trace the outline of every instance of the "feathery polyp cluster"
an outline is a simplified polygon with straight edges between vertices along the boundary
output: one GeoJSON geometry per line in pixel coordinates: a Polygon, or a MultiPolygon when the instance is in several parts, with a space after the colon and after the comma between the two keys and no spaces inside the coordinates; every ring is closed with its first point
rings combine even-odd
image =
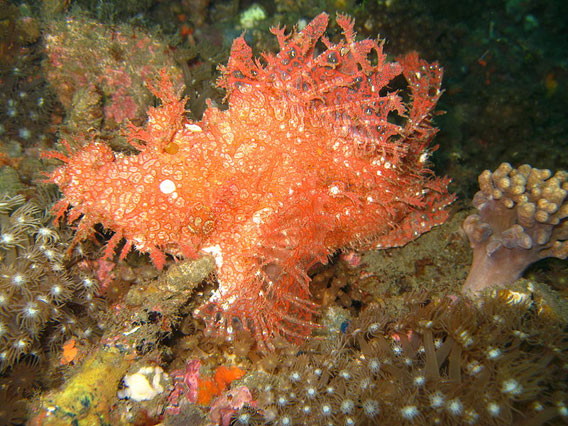
{"type": "Polygon", "coordinates": [[[100,303],[96,297],[97,285],[87,288],[81,285],[81,277],[75,272],[68,269],[66,265],[70,258],[65,252],[70,241],[70,235],[63,230],[57,230],[50,224],[52,217],[45,211],[49,206],[44,206],[38,201],[26,201],[22,195],[12,196],[3,196],[0,200],[0,371],[16,364],[27,355],[40,358],[42,354],[41,339],[49,340],[54,347],[62,343],[64,339],[87,331],[90,322],[75,318],[76,308],[81,305],[86,308],[85,318],[95,314],[100,303]],[[49,321],[60,325],[53,328],[62,332],[45,336],[44,331],[49,321]],[[75,305],[73,310],[69,309],[70,304],[75,305]]]}
{"type": "Polygon", "coordinates": [[[372,305],[352,322],[345,335],[333,335],[321,340],[314,339],[299,348],[281,353],[279,367],[251,386],[259,408],[265,415],[264,420],[249,424],[330,425],[424,424],[505,425],[523,421],[539,424],[566,416],[565,404],[568,397],[566,382],[567,345],[565,323],[560,319],[552,319],[530,300],[511,302],[506,290],[483,296],[478,307],[466,299],[451,298],[432,301],[428,295],[407,297],[401,305],[397,300],[395,316],[384,313],[389,307],[372,305]]]}

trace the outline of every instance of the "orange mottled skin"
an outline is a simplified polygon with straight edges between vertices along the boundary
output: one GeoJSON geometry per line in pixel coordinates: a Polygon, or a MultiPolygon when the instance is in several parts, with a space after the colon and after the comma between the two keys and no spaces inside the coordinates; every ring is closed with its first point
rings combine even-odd
{"type": "Polygon", "coordinates": [[[148,123],[142,128],[131,125],[128,134],[129,143],[140,151],[137,155],[117,154],[102,142],[94,141],[68,157],[52,153],[66,163],[52,173],[51,180],[60,186],[65,198],[55,207],[58,219],[67,210],[70,223],[79,219],[76,241],[87,237],[97,222],[114,231],[105,254],[110,257],[121,238],[127,240],[121,257],[132,248],[149,253],[157,268],[165,266],[165,253],[182,258],[210,252],[217,261],[219,288],[197,314],[205,319],[209,327],[230,335],[238,326],[251,330],[261,344],[278,334],[293,339],[309,335],[316,306],[310,301],[308,269],[341,248],[363,249],[402,246],[447,219],[446,206],[454,200],[447,192],[447,179],[435,178],[426,166],[428,145],[437,130],[430,125],[429,116],[439,97],[442,72],[437,64],[429,64],[412,53],[392,63],[387,62],[380,43],[370,40],[355,41],[352,23],[347,16],[338,15],[337,22],[344,32],[344,40],[334,45],[323,35],[328,23],[327,14],[320,14],[301,32],[286,36],[283,29],[272,29],[280,44],[280,53],[264,55],[262,61],[254,59],[242,36],[235,40],[227,67],[223,67],[219,85],[227,90],[228,109],[224,111],[209,105],[200,123],[186,119],[183,100],[164,75],[154,91],[163,104],[148,111],[148,123]],[[398,92],[388,89],[388,83],[403,74],[411,100],[405,104],[398,92]],[[328,48],[320,53],[315,46],[319,39],[328,48]],[[376,64],[367,58],[373,50],[376,64]]]}

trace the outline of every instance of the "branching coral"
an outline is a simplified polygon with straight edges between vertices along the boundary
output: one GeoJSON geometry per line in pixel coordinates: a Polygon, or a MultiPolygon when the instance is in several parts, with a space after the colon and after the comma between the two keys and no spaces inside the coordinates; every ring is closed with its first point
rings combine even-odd
{"type": "Polygon", "coordinates": [[[502,163],[494,173],[486,169],[479,177],[480,191],[475,194],[473,204],[479,211],[467,217],[463,225],[473,250],[473,263],[464,287],[466,291],[477,293],[490,286],[505,286],[518,279],[526,267],[537,260],[548,257],[564,259],[568,256],[568,173],[560,170],[553,175],[550,170],[533,168],[527,164],[515,169],[508,163],[502,163]]]}
{"type": "Polygon", "coordinates": [[[429,295],[411,296],[404,299],[402,312],[393,315],[394,309],[372,305],[353,322],[343,337],[332,340],[312,341],[298,350],[285,354],[275,370],[264,379],[248,382],[264,419],[256,420],[249,408],[236,417],[236,424],[320,425],[433,424],[453,425],[464,424],[496,425],[517,424],[521,420],[530,424],[541,424],[552,419],[566,418],[566,364],[567,336],[564,322],[552,315],[528,294],[512,293],[506,290],[480,297],[476,306],[466,299],[447,298],[431,301],[429,295]]]}

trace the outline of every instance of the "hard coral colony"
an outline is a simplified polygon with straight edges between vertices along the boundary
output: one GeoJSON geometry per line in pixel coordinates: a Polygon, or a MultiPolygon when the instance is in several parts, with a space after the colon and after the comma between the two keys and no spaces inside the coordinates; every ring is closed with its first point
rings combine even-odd
{"type": "Polygon", "coordinates": [[[159,269],[165,265],[165,253],[178,257],[193,257],[203,252],[215,256],[220,287],[197,313],[206,320],[208,327],[229,335],[239,326],[251,331],[262,345],[278,334],[294,340],[308,335],[312,326],[311,317],[316,311],[309,294],[308,269],[340,248],[383,248],[403,245],[447,219],[446,208],[455,198],[447,193],[448,179],[434,177],[427,167],[428,145],[437,130],[430,124],[430,113],[441,94],[442,68],[419,59],[415,52],[388,63],[380,43],[368,39],[356,42],[351,19],[341,14],[336,18],[345,39],[334,45],[324,34],[329,17],[323,12],[301,31],[287,36],[282,28],[272,28],[281,48],[278,54],[264,54],[261,60],[253,59],[252,52],[242,36],[234,40],[228,65],[222,68],[218,85],[227,90],[228,109],[223,111],[209,104],[200,123],[186,119],[183,100],[165,76],[153,90],[163,105],[150,109],[148,123],[143,127],[129,126],[128,142],[140,152],[136,155],[117,154],[101,141],[89,140],[84,148],[67,156],[52,153],[66,163],[50,176],[65,195],[56,208],[58,218],[68,209],[68,222],[80,219],[75,240],[86,238],[97,222],[116,232],[107,245],[106,256],[111,256],[121,239],[126,239],[121,258],[133,247],[148,254],[159,269]],[[401,75],[406,81],[410,99],[406,104],[397,91],[389,90],[388,84],[401,75]]]}

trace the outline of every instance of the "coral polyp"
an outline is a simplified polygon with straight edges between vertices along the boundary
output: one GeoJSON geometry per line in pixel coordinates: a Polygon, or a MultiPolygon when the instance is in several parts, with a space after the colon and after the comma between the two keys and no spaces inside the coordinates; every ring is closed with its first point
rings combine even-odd
{"type": "Polygon", "coordinates": [[[501,425],[516,424],[520,421],[537,424],[566,418],[565,404],[568,400],[567,374],[566,369],[568,343],[564,320],[553,315],[529,297],[515,299],[507,289],[480,297],[475,305],[465,298],[456,300],[452,297],[433,299],[426,293],[419,295],[407,295],[399,307],[371,305],[353,321],[344,335],[321,336],[298,348],[280,354],[278,367],[266,374],[260,374],[249,381],[263,419],[249,423],[256,425],[306,424],[321,425],[434,424],[449,425],[460,424],[501,425]]]}
{"type": "Polygon", "coordinates": [[[94,320],[101,302],[96,292],[98,287],[94,285],[87,288],[80,286],[83,272],[69,266],[76,262],[77,254],[65,254],[70,243],[71,233],[65,229],[55,229],[51,223],[53,217],[48,213],[49,207],[39,196],[36,200],[26,200],[22,195],[12,196],[5,195],[0,200],[0,371],[4,371],[26,357],[43,359],[43,340],[50,340],[55,348],[72,335],[81,335],[86,327],[96,327],[94,320]],[[81,311],[85,313],[81,326],[74,316],[81,311]]]}

